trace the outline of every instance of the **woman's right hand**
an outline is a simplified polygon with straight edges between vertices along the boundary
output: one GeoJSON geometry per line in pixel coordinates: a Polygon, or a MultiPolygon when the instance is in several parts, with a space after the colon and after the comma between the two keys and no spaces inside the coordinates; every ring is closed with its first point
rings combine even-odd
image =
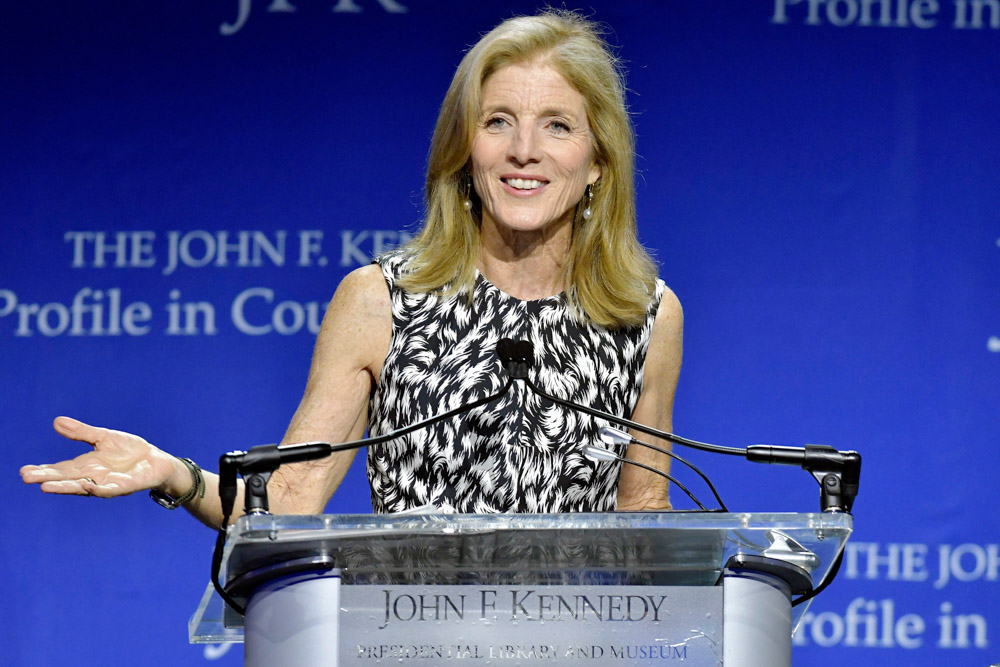
{"type": "Polygon", "coordinates": [[[108,498],[164,486],[171,478],[189,474],[184,470],[178,470],[173,457],[137,436],[123,432],[92,426],[68,417],[57,417],[52,425],[60,435],[73,440],[89,443],[94,449],[70,460],[49,464],[23,466],[20,471],[23,481],[30,484],[39,484],[43,492],[56,494],[89,495],[108,498]]]}

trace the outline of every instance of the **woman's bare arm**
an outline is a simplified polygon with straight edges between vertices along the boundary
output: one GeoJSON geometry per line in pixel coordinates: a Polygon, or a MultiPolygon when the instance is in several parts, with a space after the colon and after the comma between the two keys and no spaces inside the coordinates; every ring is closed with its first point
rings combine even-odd
{"type": "MultiPolygon", "coordinates": [[[[681,366],[683,330],[683,313],[677,297],[668,288],[664,294],[655,320],[644,368],[643,388],[631,418],[635,421],[667,432],[671,432],[673,403],[681,366]]],[[[669,485],[666,479],[638,467],[625,464],[621,471],[618,494],[618,510],[653,510],[670,508],[669,485]]],[[[632,444],[627,451],[627,458],[639,462],[669,473],[670,457],[640,445],[632,444]]],[[[669,450],[670,443],[634,431],[633,435],[659,447],[669,450]]]]}
{"type": "MultiPolygon", "coordinates": [[[[373,265],[355,270],[341,282],[328,308],[319,332],[305,392],[282,442],[286,443],[312,441],[338,442],[360,438],[365,430],[368,398],[378,378],[390,343],[392,322],[388,291],[380,269],[373,265]]],[[[25,483],[38,483],[45,493],[114,497],[156,488],[175,498],[183,495],[193,486],[190,471],[181,461],[136,435],[90,425],[64,416],[55,419],[54,428],[62,436],[90,444],[93,449],[71,460],[52,464],[23,466],[20,472],[25,483]]],[[[320,513],[348,471],[354,452],[343,452],[316,463],[294,464],[276,471],[269,485],[269,501],[273,513],[320,513]]],[[[215,528],[221,521],[217,474],[205,473],[206,491],[204,498],[196,497],[184,505],[199,520],[215,528]]],[[[241,491],[236,507],[243,505],[241,491]]]]}

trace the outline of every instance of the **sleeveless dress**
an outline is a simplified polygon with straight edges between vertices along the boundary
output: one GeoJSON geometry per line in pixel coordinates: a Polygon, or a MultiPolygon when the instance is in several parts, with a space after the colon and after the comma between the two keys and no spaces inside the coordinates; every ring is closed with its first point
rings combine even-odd
{"type": "MultiPolygon", "coordinates": [[[[507,374],[495,352],[499,339],[529,340],[535,349],[530,375],[531,381],[551,395],[625,417],[631,416],[641,390],[645,357],[654,320],[665,286],[659,279],[643,325],[614,331],[583,322],[575,315],[564,295],[523,302],[501,291],[480,275],[476,277],[472,308],[466,296],[407,292],[396,284],[405,267],[405,254],[395,252],[376,258],[389,287],[393,322],[390,348],[369,406],[369,434],[374,437],[494,394],[507,382],[507,374]]],[[[367,468],[374,512],[397,512],[428,505],[450,512],[473,513],[518,512],[540,513],[606,511],[615,509],[620,462],[589,462],[581,449],[588,444],[601,444],[598,432],[605,422],[540,399],[521,381],[516,381],[504,398],[368,450],[367,468]]]]}

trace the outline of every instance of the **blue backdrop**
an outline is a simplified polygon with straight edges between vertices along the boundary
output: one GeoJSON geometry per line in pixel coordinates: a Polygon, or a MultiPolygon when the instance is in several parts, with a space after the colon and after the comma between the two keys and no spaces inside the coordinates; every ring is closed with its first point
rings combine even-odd
{"type": "MultiPolygon", "coordinates": [[[[172,452],[212,465],[221,452],[279,440],[302,392],[318,317],[342,275],[412,233],[420,218],[424,163],[438,105],[464,49],[502,18],[534,10],[535,2],[473,3],[451,0],[180,0],[161,2],[2,2],[0,90],[0,411],[9,463],[0,483],[10,522],[0,549],[7,570],[0,624],[2,665],[239,663],[239,649],[188,646],[185,625],[208,579],[213,534],[180,513],[164,513],[143,496],[107,501],[46,496],[19,482],[18,466],[68,458],[82,448],[53,434],[50,420],[59,413],[141,434],[172,452]]],[[[814,603],[795,639],[797,665],[985,665],[1000,661],[995,453],[1000,429],[1000,85],[1000,3],[990,0],[791,0],[618,2],[592,0],[584,7],[609,26],[626,62],[639,148],[638,206],[641,235],[686,309],[686,351],[674,418],[678,433],[727,445],[827,443],[865,456],[854,539],[838,582],[814,603]]],[[[805,473],[695,455],[739,511],[816,511],[818,486],[805,473]]],[[[327,511],[370,512],[364,472],[357,464],[327,511]]]]}

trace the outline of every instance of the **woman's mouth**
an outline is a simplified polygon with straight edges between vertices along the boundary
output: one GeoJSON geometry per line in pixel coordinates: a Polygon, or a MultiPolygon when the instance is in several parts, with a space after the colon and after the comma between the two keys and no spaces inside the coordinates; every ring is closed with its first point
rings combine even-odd
{"type": "Polygon", "coordinates": [[[523,178],[503,178],[500,180],[513,189],[521,191],[528,191],[540,188],[545,184],[545,182],[537,179],[523,178]]]}

